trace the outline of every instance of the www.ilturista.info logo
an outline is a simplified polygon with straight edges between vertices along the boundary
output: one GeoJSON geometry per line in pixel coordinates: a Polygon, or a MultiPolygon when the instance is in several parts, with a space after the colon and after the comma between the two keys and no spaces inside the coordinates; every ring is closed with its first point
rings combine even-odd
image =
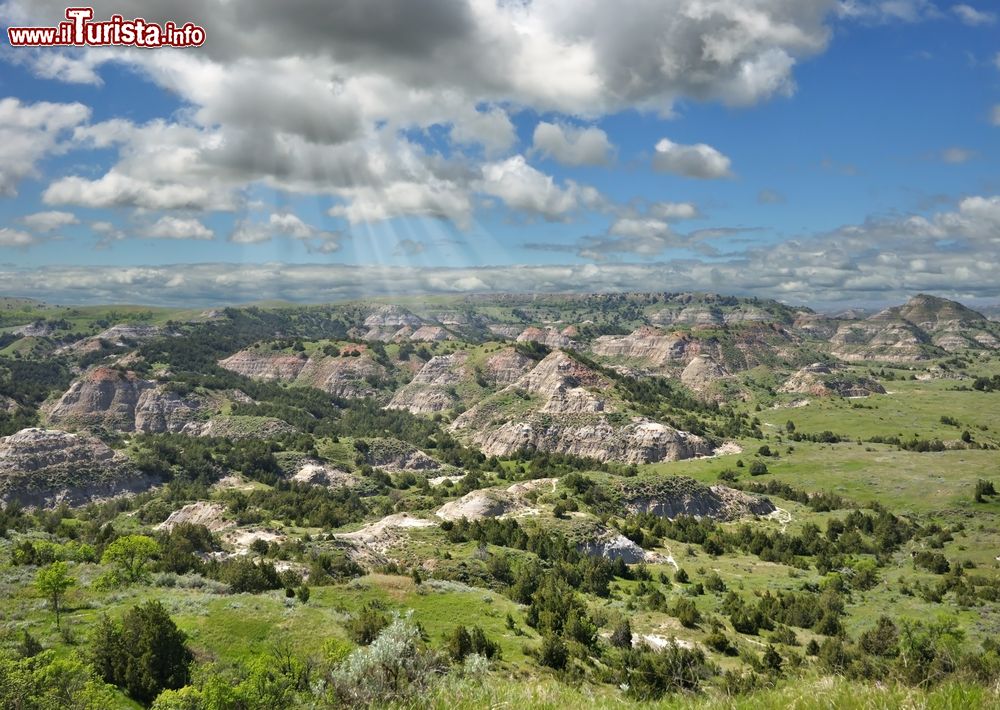
{"type": "Polygon", "coordinates": [[[11,27],[6,31],[11,45],[32,47],[47,46],[131,46],[148,48],[169,47],[192,47],[202,45],[207,37],[205,29],[190,22],[180,25],[170,21],[160,24],[149,22],[141,18],[126,20],[120,15],[113,15],[109,20],[93,22],[94,10],[89,7],[72,7],[65,10],[67,20],[54,27],[11,27]]]}

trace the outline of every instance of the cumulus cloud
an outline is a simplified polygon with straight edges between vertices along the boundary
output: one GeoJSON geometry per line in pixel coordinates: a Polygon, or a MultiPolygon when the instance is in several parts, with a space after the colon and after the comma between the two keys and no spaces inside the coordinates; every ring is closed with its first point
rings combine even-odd
{"type": "Polygon", "coordinates": [[[0,98],[0,196],[14,196],[21,179],[38,176],[37,163],[47,156],[63,152],[67,146],[66,142],[67,132],[89,118],[90,110],[80,103],[61,103],[39,102],[32,104],[22,103],[18,98],[0,98]]]}
{"type": "MultiPolygon", "coordinates": [[[[477,0],[429,0],[417,6],[404,0],[297,0],[277,6],[273,2],[97,0],[95,15],[142,16],[151,21],[193,19],[206,27],[211,40],[197,52],[148,52],[111,49],[22,54],[40,76],[95,83],[104,63],[121,63],[178,96],[186,107],[170,121],[135,126],[118,120],[78,134],[80,144],[112,147],[120,159],[104,176],[68,175],[54,182],[44,194],[47,204],[197,210],[235,209],[246,185],[261,183],[279,190],[330,196],[350,222],[414,214],[440,217],[468,225],[481,174],[517,145],[509,111],[525,109],[574,116],[586,121],[629,108],[668,114],[678,99],[749,105],[793,90],[795,62],[826,49],[835,0],[756,0],[751,9],[742,0],[627,0],[613,5],[597,0],[540,0],[512,3],[477,0]],[[442,127],[452,143],[447,159],[409,144],[400,136],[442,127]],[[482,145],[485,159],[463,150],[470,145],[482,145]],[[413,158],[397,162],[400,152],[413,158]]],[[[557,118],[536,135],[539,152],[571,165],[604,165],[613,151],[609,140],[598,128],[569,128],[557,118]]],[[[18,22],[47,22],[60,18],[65,8],[54,0],[10,0],[5,7],[18,22]]],[[[566,198],[550,190],[545,205],[525,199],[531,213],[553,216],[565,212],[566,198]]],[[[0,189],[21,178],[3,176],[0,189]]],[[[31,165],[34,161],[6,160],[2,164],[31,165]]]]}
{"type": "Polygon", "coordinates": [[[228,198],[218,196],[208,187],[192,184],[173,183],[165,184],[113,171],[95,180],[74,176],[59,179],[50,184],[43,193],[43,201],[50,205],[73,205],[92,208],[135,207],[154,210],[171,209],[226,209],[231,207],[228,198]]]}
{"type": "Polygon", "coordinates": [[[237,223],[229,238],[230,242],[247,245],[268,242],[275,237],[287,237],[305,242],[311,251],[317,251],[321,253],[332,253],[340,248],[341,233],[322,230],[306,223],[293,213],[272,213],[265,222],[244,221],[237,223]]]}
{"type": "Polygon", "coordinates": [[[997,17],[996,13],[987,11],[979,10],[967,4],[958,4],[951,7],[953,13],[966,25],[973,26],[991,25],[996,23],[997,17]]]}
{"type": "Polygon", "coordinates": [[[182,218],[167,215],[162,217],[143,231],[145,237],[157,239],[203,240],[210,240],[214,238],[214,233],[198,220],[193,218],[182,218]]]}
{"type": "Polygon", "coordinates": [[[630,207],[619,211],[604,234],[583,236],[574,245],[534,243],[526,244],[528,248],[537,250],[575,253],[580,258],[601,262],[620,259],[627,255],[648,259],[659,256],[671,249],[692,249],[707,255],[714,255],[715,250],[703,242],[729,234],[732,230],[697,230],[687,233],[676,231],[673,223],[697,218],[701,216],[696,205],[686,202],[657,202],[646,205],[643,210],[630,207]]]}
{"type": "Polygon", "coordinates": [[[463,112],[454,119],[451,134],[452,139],[460,144],[481,144],[488,154],[492,155],[505,152],[513,146],[517,139],[515,128],[506,111],[496,107],[483,111],[472,110],[463,112]]]}
{"type": "Polygon", "coordinates": [[[567,166],[598,165],[607,165],[611,160],[614,149],[606,133],[602,130],[594,126],[581,128],[553,123],[541,122],[536,126],[533,136],[533,150],[543,156],[549,157],[567,166]]]}
{"type": "Polygon", "coordinates": [[[703,143],[692,145],[681,145],[664,138],[656,144],[652,164],[654,168],[659,171],[672,173],[691,178],[706,179],[718,179],[732,176],[730,159],[711,146],[703,143]]]}
{"type": "Polygon", "coordinates": [[[23,216],[20,221],[35,232],[46,233],[54,231],[63,227],[78,224],[79,221],[75,215],[69,212],[55,211],[46,211],[23,216]]]}
{"type": "Polygon", "coordinates": [[[127,238],[125,232],[109,221],[100,220],[91,223],[90,228],[93,233],[99,237],[96,248],[101,249],[108,248],[113,243],[127,238]]]}
{"type": "Polygon", "coordinates": [[[464,228],[470,226],[473,207],[467,190],[452,181],[436,178],[429,178],[424,182],[401,180],[378,187],[345,188],[339,193],[348,200],[346,204],[335,206],[328,211],[331,216],[346,218],[352,224],[361,224],[381,221],[403,216],[419,216],[450,220],[464,228]]]}
{"type": "Polygon", "coordinates": [[[0,247],[26,247],[37,243],[37,239],[32,235],[22,231],[0,226],[0,247]]]}
{"type": "MultiPolygon", "coordinates": [[[[1000,298],[1000,196],[965,197],[952,209],[926,215],[906,215],[877,219],[777,244],[754,244],[739,254],[653,261],[655,251],[645,263],[604,262],[572,265],[520,265],[507,267],[431,268],[321,264],[194,264],[148,267],[50,267],[39,269],[0,268],[0,292],[39,297],[62,302],[108,302],[114,300],[181,305],[215,305],[273,298],[306,302],[393,295],[520,292],[628,291],[640,286],[648,290],[699,290],[777,298],[790,303],[822,304],[898,301],[921,290],[966,300],[1000,298]]],[[[648,252],[646,239],[680,239],[671,227],[640,220],[616,222],[615,232],[601,238],[620,238],[635,254],[648,252]]],[[[10,230],[0,230],[0,244],[30,245],[31,235],[14,236],[10,230]]],[[[730,230],[703,230],[686,235],[689,241],[731,234],[730,230]]]]}
{"type": "Polygon", "coordinates": [[[484,166],[480,189],[487,194],[500,198],[511,208],[552,221],[563,220],[582,207],[598,207],[602,198],[596,189],[567,180],[564,186],[560,186],[553,177],[544,173],[529,165],[523,156],[518,155],[501,162],[489,163],[484,166]]]}
{"type": "Polygon", "coordinates": [[[666,249],[685,245],[685,237],[675,233],[667,222],[660,219],[627,217],[616,220],[611,226],[606,235],[597,237],[589,236],[581,239],[578,254],[583,258],[599,261],[617,257],[622,254],[631,254],[643,257],[657,256],[663,253],[666,249]]]}

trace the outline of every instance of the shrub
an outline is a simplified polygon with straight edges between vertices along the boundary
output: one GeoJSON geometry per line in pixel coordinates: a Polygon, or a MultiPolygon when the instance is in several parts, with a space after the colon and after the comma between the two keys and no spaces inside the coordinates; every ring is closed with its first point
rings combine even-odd
{"type": "Polygon", "coordinates": [[[377,636],[369,646],[355,650],[329,675],[330,701],[335,706],[358,707],[398,703],[404,705],[425,695],[438,675],[445,670],[444,658],[424,646],[419,628],[411,622],[409,616],[401,617],[397,615],[377,636]]]}
{"type": "Polygon", "coordinates": [[[542,644],[538,653],[538,660],[541,665],[558,670],[565,668],[568,658],[568,651],[565,644],[560,637],[554,634],[548,633],[543,636],[542,644]]]}
{"type": "Polygon", "coordinates": [[[948,573],[950,569],[950,565],[946,558],[942,554],[928,551],[921,551],[916,553],[913,558],[913,562],[915,567],[923,568],[936,574],[944,574],[948,573]]]}
{"type": "Polygon", "coordinates": [[[983,502],[986,496],[996,496],[996,491],[994,485],[991,481],[980,479],[976,482],[975,493],[975,501],[980,503],[983,502]]]}
{"type": "Polygon", "coordinates": [[[632,644],[632,629],[629,621],[626,617],[614,629],[610,637],[610,642],[612,646],[619,648],[631,648],[632,644]]]}
{"type": "Polygon", "coordinates": [[[627,686],[627,694],[634,699],[643,700],[655,700],[669,693],[680,691],[699,691],[702,682],[711,672],[702,650],[684,648],[673,642],[663,648],[655,651],[645,648],[636,649],[623,655],[624,682],[627,686]]]}
{"type": "Polygon", "coordinates": [[[111,564],[114,568],[115,579],[126,585],[139,582],[144,582],[148,577],[148,566],[151,559],[160,552],[159,544],[152,538],[142,535],[129,535],[117,539],[106,548],[102,557],[102,564],[111,564]]]}
{"type": "Polygon", "coordinates": [[[898,653],[899,632],[894,622],[888,617],[883,615],[878,619],[875,627],[862,633],[858,640],[860,648],[870,655],[882,657],[895,657],[898,653]]]}
{"type": "Polygon", "coordinates": [[[190,678],[189,669],[194,656],[185,644],[186,638],[157,600],[128,609],[120,622],[115,622],[105,615],[95,632],[93,658],[95,668],[104,680],[121,688],[137,701],[148,704],[164,689],[178,689],[186,685],[190,678]]]}
{"type": "Polygon", "coordinates": [[[372,644],[382,631],[391,623],[388,617],[372,604],[368,603],[360,610],[359,614],[350,620],[347,625],[347,629],[350,636],[355,642],[361,645],[372,644]]]}
{"type": "Polygon", "coordinates": [[[497,643],[487,638],[485,633],[479,626],[473,626],[470,631],[460,624],[446,638],[446,648],[451,659],[456,662],[462,662],[470,655],[474,654],[487,659],[500,658],[500,649],[497,643]]]}
{"type": "Polygon", "coordinates": [[[694,628],[701,619],[700,614],[695,604],[689,599],[683,597],[678,599],[673,608],[672,613],[680,622],[686,628],[694,628]]]}
{"type": "Polygon", "coordinates": [[[705,640],[706,646],[719,653],[729,656],[733,656],[737,655],[738,651],[727,636],[722,632],[717,630],[711,633],[705,640]]]}

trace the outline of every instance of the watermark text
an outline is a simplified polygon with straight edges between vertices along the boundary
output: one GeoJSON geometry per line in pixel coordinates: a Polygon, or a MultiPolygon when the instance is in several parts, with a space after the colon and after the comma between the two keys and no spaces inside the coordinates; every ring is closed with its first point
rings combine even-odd
{"type": "Polygon", "coordinates": [[[66,20],[53,27],[8,27],[7,32],[11,46],[20,47],[64,46],[130,46],[148,48],[171,47],[199,47],[206,41],[206,30],[202,27],[190,22],[181,25],[171,21],[160,24],[146,21],[142,18],[127,20],[120,15],[113,15],[107,21],[93,21],[94,12],[92,7],[70,7],[65,10],[66,20]]]}

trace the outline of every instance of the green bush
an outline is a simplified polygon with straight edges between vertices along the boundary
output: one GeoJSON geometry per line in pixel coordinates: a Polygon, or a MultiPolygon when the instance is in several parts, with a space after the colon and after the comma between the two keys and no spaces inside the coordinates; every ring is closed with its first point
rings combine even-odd
{"type": "Polygon", "coordinates": [[[186,636],[178,628],[158,600],[129,608],[119,623],[104,615],[95,632],[93,646],[93,663],[98,673],[105,681],[121,688],[137,701],[150,704],[163,689],[179,689],[188,683],[193,655],[186,645],[186,636]]]}

